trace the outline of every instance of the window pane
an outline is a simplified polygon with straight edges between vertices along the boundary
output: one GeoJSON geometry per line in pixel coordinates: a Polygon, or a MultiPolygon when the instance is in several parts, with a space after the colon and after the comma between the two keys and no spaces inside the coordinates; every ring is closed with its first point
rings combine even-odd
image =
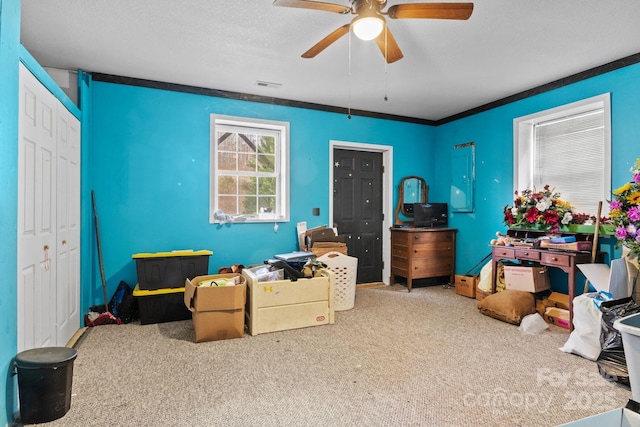
{"type": "Polygon", "coordinates": [[[241,206],[241,214],[256,215],[257,213],[257,207],[256,205],[257,201],[257,197],[253,196],[240,196],[239,198],[241,206]]]}
{"type": "Polygon", "coordinates": [[[275,208],[275,204],[276,200],[275,197],[259,197],[258,200],[259,208],[259,212],[262,213],[273,213],[275,208]]]}
{"type": "Polygon", "coordinates": [[[276,178],[268,177],[258,177],[258,194],[262,196],[267,196],[276,195],[276,186],[277,182],[276,178]]]}
{"type": "Polygon", "coordinates": [[[238,152],[256,153],[256,141],[258,140],[258,136],[254,134],[240,133],[238,135],[240,143],[238,145],[238,152]]]}
{"type": "Polygon", "coordinates": [[[271,173],[275,172],[275,156],[273,155],[258,155],[258,170],[261,172],[267,172],[271,173]]]}
{"type": "Polygon", "coordinates": [[[257,195],[256,182],[257,177],[248,177],[244,176],[239,178],[239,189],[238,193],[244,195],[257,195]]]}
{"type": "Polygon", "coordinates": [[[236,134],[227,132],[218,132],[217,136],[218,148],[219,150],[228,151],[236,151],[236,134]]]}
{"type": "Polygon", "coordinates": [[[233,171],[237,169],[236,162],[236,154],[228,152],[218,152],[218,169],[221,170],[233,171]]]}
{"type": "Polygon", "coordinates": [[[272,136],[262,136],[258,148],[258,153],[263,154],[275,154],[276,139],[272,136]]]}
{"type": "Polygon", "coordinates": [[[256,169],[256,159],[254,154],[238,154],[238,170],[243,171],[247,171],[254,172],[256,169]]]}
{"type": "Polygon", "coordinates": [[[218,196],[218,209],[219,209],[226,214],[231,215],[238,214],[237,200],[237,196],[218,196]]]}
{"type": "Polygon", "coordinates": [[[218,194],[223,194],[227,195],[232,194],[234,195],[237,194],[237,177],[231,176],[222,175],[218,177],[218,184],[217,186],[218,190],[218,194]]]}

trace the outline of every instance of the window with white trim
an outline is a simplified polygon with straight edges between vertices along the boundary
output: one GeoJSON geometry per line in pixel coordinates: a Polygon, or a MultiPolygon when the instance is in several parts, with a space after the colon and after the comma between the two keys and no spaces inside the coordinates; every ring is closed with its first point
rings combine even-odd
{"type": "Polygon", "coordinates": [[[289,123],[227,116],[211,115],[210,223],[231,222],[280,222],[289,221],[289,123]]]}
{"type": "Polygon", "coordinates": [[[559,193],[564,201],[571,203],[575,212],[596,216],[599,202],[603,202],[603,217],[607,211],[606,201],[611,195],[611,149],[610,126],[610,94],[606,94],[520,118],[514,119],[514,190],[521,192],[526,189],[536,189],[540,191],[547,184],[559,193]]]}

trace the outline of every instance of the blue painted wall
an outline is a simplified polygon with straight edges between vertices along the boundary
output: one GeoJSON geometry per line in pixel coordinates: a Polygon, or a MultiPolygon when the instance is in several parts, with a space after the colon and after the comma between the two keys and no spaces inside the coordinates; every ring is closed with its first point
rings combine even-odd
{"type": "MultiPolygon", "coordinates": [[[[295,249],[295,223],[305,220],[312,226],[326,223],[328,218],[328,177],[329,139],[394,146],[394,184],[406,175],[423,175],[430,186],[430,200],[447,200],[449,193],[449,165],[454,145],[472,141],[476,142],[476,206],[474,214],[453,214],[450,225],[458,229],[457,273],[462,273],[489,252],[488,243],[497,231],[504,231],[501,208],[512,201],[512,123],[514,118],[606,92],[612,92],[613,186],[617,187],[629,179],[628,169],[640,153],[640,84],[640,66],[638,64],[434,128],[412,124],[358,117],[347,120],[344,115],[96,82],[81,78],[83,107],[82,234],[82,309],[102,301],[89,194],[92,189],[96,192],[110,295],[120,280],[135,282],[135,267],[131,257],[132,253],[187,248],[214,250],[210,271],[222,265],[257,262],[275,253],[295,249]],[[291,222],[281,224],[278,233],[273,233],[273,224],[237,224],[222,227],[208,223],[209,113],[288,121],[291,125],[291,222]],[[312,207],[320,207],[322,216],[311,216],[312,207]]],[[[0,218],[0,273],[7,286],[0,286],[0,372],[5,373],[5,387],[0,387],[0,401],[5,402],[5,410],[0,412],[0,425],[8,424],[16,407],[15,377],[10,376],[10,367],[17,348],[16,273],[17,110],[20,6],[19,0],[0,0],[0,218]]]]}
{"type": "Polygon", "coordinates": [[[20,0],[0,0],[0,77],[0,140],[0,276],[3,284],[0,288],[0,377],[3,381],[0,390],[0,425],[6,425],[12,418],[13,411],[16,407],[16,378],[11,375],[13,359],[17,350],[16,306],[17,294],[17,256],[16,252],[17,242],[17,162],[18,152],[17,148],[18,130],[18,71],[20,20],[20,0]]]}
{"type": "MultiPolygon", "coordinates": [[[[260,263],[278,253],[297,250],[296,223],[305,220],[310,227],[328,223],[329,170],[330,140],[336,140],[394,146],[394,182],[396,186],[403,175],[422,175],[430,182],[435,181],[433,128],[428,126],[354,116],[349,120],[346,115],[101,82],[93,81],[91,91],[90,161],[84,165],[89,171],[89,187],[95,191],[98,207],[105,268],[110,296],[121,279],[134,286],[136,282],[135,262],[130,258],[135,253],[187,249],[207,249],[215,252],[210,261],[210,272],[214,274],[221,265],[260,263]],[[277,234],[272,224],[209,224],[209,147],[210,117],[211,113],[290,122],[291,139],[291,222],[279,223],[277,234]],[[317,217],[311,215],[313,207],[319,207],[321,215],[317,217]]],[[[97,304],[101,298],[99,276],[94,272],[91,290],[97,304]]]]}
{"type": "MultiPolygon", "coordinates": [[[[449,191],[448,181],[450,158],[455,145],[472,141],[476,143],[476,199],[475,212],[470,214],[453,214],[450,225],[458,229],[457,268],[459,273],[464,272],[490,252],[488,244],[498,230],[503,233],[507,230],[502,221],[502,211],[504,206],[513,202],[513,119],[605,93],[611,92],[612,130],[612,185],[615,189],[630,179],[629,169],[640,153],[640,63],[484,112],[437,127],[435,133],[438,161],[434,165],[436,176],[443,178],[432,184],[431,190],[435,197],[446,197],[449,191]]],[[[609,211],[606,204],[603,208],[604,216],[609,211]]],[[[567,167],[571,167],[571,159],[567,159],[567,167]]]]}

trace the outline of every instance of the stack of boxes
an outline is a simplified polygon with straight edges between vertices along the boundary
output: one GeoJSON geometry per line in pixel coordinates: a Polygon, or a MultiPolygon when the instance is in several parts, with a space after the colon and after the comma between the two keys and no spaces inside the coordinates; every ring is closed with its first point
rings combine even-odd
{"type": "Polygon", "coordinates": [[[283,279],[282,271],[260,274],[265,266],[244,269],[241,273],[208,275],[210,251],[189,251],[179,251],[136,254],[132,256],[136,263],[138,282],[134,290],[139,306],[141,324],[148,324],[193,319],[195,342],[202,342],[244,337],[246,324],[251,335],[334,323],[334,274],[330,269],[323,270],[319,277],[292,281],[283,279]]]}
{"type": "Polygon", "coordinates": [[[184,304],[185,279],[208,274],[209,258],[213,252],[205,250],[198,251],[188,250],[151,253],[139,253],[132,256],[136,263],[138,282],[134,289],[133,294],[138,302],[141,325],[191,319],[191,313],[184,304]]]}

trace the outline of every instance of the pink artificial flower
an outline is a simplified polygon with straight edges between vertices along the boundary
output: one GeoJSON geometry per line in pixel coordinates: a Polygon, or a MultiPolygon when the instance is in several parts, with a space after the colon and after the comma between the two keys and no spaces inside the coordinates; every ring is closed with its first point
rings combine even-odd
{"type": "Polygon", "coordinates": [[[637,171],[633,173],[632,178],[633,182],[638,183],[640,183],[640,171],[637,171]]]}
{"type": "Polygon", "coordinates": [[[635,221],[640,221],[640,208],[636,206],[632,207],[631,207],[627,213],[628,218],[632,221],[637,222],[635,221]]]}
{"type": "Polygon", "coordinates": [[[616,236],[619,240],[623,240],[627,237],[627,233],[625,228],[623,227],[617,227],[615,231],[616,236]]]}
{"type": "Polygon", "coordinates": [[[611,201],[609,207],[610,211],[613,210],[617,210],[622,208],[623,204],[618,200],[615,199],[611,201]]]}

